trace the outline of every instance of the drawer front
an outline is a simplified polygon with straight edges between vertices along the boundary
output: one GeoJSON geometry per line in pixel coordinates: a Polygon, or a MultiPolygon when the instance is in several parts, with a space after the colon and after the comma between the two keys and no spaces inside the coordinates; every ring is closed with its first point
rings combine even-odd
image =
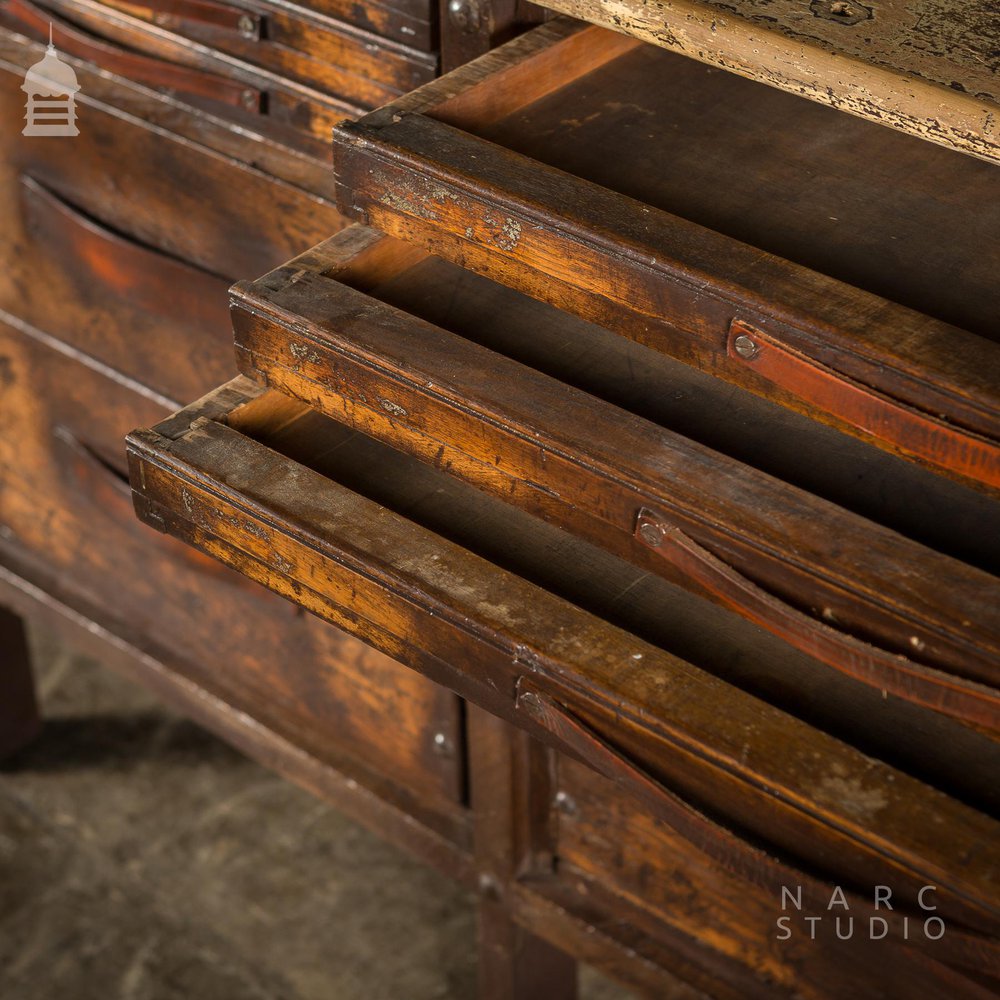
{"type": "MultiPolygon", "coordinates": [[[[925,996],[943,996],[967,978],[953,968],[982,961],[997,969],[995,863],[979,851],[1000,843],[993,821],[984,814],[727,684],[668,652],[539,586],[548,566],[565,567],[598,590],[605,586],[608,563],[564,534],[462,485],[443,472],[432,472],[275,392],[263,392],[241,378],[152,429],[129,435],[130,475],[140,516],[363,638],[499,716],[616,780],[678,834],[685,854],[705,855],[707,866],[746,882],[747,905],[734,896],[735,920],[754,924],[782,881],[804,884],[811,913],[839,882],[850,887],[893,883],[901,910],[915,907],[923,884],[936,885],[941,916],[977,931],[956,930],[948,946],[918,951],[905,941],[884,952],[885,974],[922,982],[925,996]]],[[[766,946],[757,928],[723,943],[721,950],[752,970],[766,946]]],[[[612,617],[622,590],[616,577],[600,606],[612,617]]],[[[649,901],[657,916],[671,904],[667,896],[649,901]]],[[[627,871],[615,883],[622,894],[633,890],[627,871]]],[[[657,607],[664,619],[679,612],[668,600],[657,607]]],[[[614,850],[619,831],[609,826],[605,833],[614,850]]],[[[695,893],[685,905],[702,906],[695,893]]]]}
{"type": "MultiPolygon", "coordinates": [[[[127,80],[173,95],[189,106],[259,133],[265,140],[321,158],[328,153],[330,128],[345,117],[356,113],[357,105],[233,58],[102,6],[70,3],[41,6],[30,0],[9,0],[0,11],[0,27],[39,42],[47,40],[51,24],[54,44],[62,57],[76,59],[127,80]]],[[[86,98],[81,90],[77,103],[86,98]]]]}
{"type": "Polygon", "coordinates": [[[290,7],[306,7],[310,12],[337,20],[394,40],[424,52],[432,51],[437,44],[438,12],[436,5],[425,0],[390,0],[361,4],[351,0],[301,0],[290,7]]]}
{"type": "Polygon", "coordinates": [[[85,606],[106,627],[123,629],[185,664],[191,678],[251,715],[262,708],[277,718],[278,729],[321,755],[343,754],[427,803],[455,801],[460,793],[461,749],[457,698],[380,654],[272,596],[166,536],[148,530],[136,521],[122,468],[124,435],[128,427],[162,418],[162,406],[82,364],[58,347],[9,324],[0,326],[0,522],[5,546],[43,566],[66,603],[85,606]]]}
{"type": "MultiPolygon", "coordinates": [[[[326,201],[219,154],[117,114],[105,106],[89,105],[81,110],[81,136],[65,139],[14,137],[0,157],[0,215],[6,220],[0,238],[0,257],[6,262],[0,281],[0,307],[174,400],[197,397],[232,373],[234,362],[225,291],[233,277],[264,272],[314,239],[340,227],[340,216],[326,201]]],[[[20,120],[24,97],[18,76],[0,71],[0,114],[6,122],[20,120]]]]}
{"type": "MultiPolygon", "coordinates": [[[[845,894],[845,906],[818,913],[795,908],[803,888],[789,879],[786,895],[780,888],[753,884],[714,860],[616,784],[566,756],[559,756],[555,766],[557,808],[551,821],[558,882],[585,899],[617,899],[619,919],[626,918],[637,933],[637,951],[645,938],[661,941],[681,957],[690,977],[711,994],[758,1000],[937,995],[944,983],[928,981],[925,970],[899,959],[904,932],[915,942],[938,936],[941,927],[932,910],[917,910],[906,926],[881,922],[889,912],[870,908],[874,890],[870,886],[867,900],[845,894]],[[701,977],[718,979],[718,994],[701,977]]],[[[933,906],[932,891],[924,895],[928,907],[933,906]]]]}
{"type": "Polygon", "coordinates": [[[127,16],[152,24],[217,51],[224,52],[357,105],[375,107],[434,78],[437,57],[353,26],[289,7],[249,2],[237,6],[201,0],[152,0],[148,4],[106,0],[102,4],[76,2],[64,5],[65,10],[79,9],[87,12],[87,17],[99,18],[102,6],[111,8],[124,24],[127,16]]]}

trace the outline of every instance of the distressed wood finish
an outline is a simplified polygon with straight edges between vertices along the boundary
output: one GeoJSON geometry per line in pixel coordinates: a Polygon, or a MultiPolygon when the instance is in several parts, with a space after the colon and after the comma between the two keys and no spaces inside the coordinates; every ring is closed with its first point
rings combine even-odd
{"type": "MultiPolygon", "coordinates": [[[[0,254],[6,263],[0,275],[0,310],[8,311],[173,400],[195,398],[233,373],[233,355],[226,310],[226,287],[238,274],[264,271],[342,224],[340,215],[327,197],[281,181],[232,157],[143,125],[114,105],[118,90],[86,97],[86,132],[75,141],[73,158],[47,138],[18,137],[0,160],[0,214],[7,221],[0,235],[0,254]],[[127,150],[131,169],[121,170],[122,150],[127,150]]],[[[0,66],[0,115],[15,121],[23,113],[22,70],[15,73],[0,66]]],[[[167,102],[147,95],[144,105],[128,111],[159,111],[167,102]]],[[[30,61],[37,50],[32,46],[21,53],[30,61]]]]}
{"type": "Polygon", "coordinates": [[[58,3],[51,10],[28,0],[12,0],[0,10],[0,25],[5,32],[20,33],[38,42],[47,39],[51,22],[54,41],[60,52],[150,88],[171,94],[190,107],[199,107],[263,135],[267,139],[320,158],[325,154],[331,127],[344,118],[358,113],[362,104],[331,97],[318,90],[180,38],[136,19],[128,19],[97,4],[95,11],[67,0],[65,11],[58,3]]]}
{"type": "Polygon", "coordinates": [[[113,633],[138,635],[147,645],[165,650],[187,680],[253,715],[267,705],[273,728],[321,758],[326,752],[356,761],[358,774],[370,786],[390,785],[398,804],[444,834],[459,824],[457,804],[463,791],[459,706],[455,697],[334,629],[306,617],[211,560],[137,523],[132,512],[121,443],[128,427],[163,419],[165,402],[59,342],[10,319],[0,326],[0,522],[4,527],[0,561],[23,566],[22,574],[113,633]]]}
{"type": "MultiPolygon", "coordinates": [[[[377,294],[420,308],[422,292],[447,304],[452,323],[482,339],[490,312],[508,317],[497,340],[515,345],[533,333],[532,367],[557,371],[570,343],[584,343],[594,332],[569,318],[547,314],[456,269],[434,264],[415,251],[371,231],[354,227],[257,281],[233,289],[233,320],[242,371],[309,403],[328,414],[547,519],[760,624],[798,649],[870,686],[999,732],[1000,586],[995,578],[722,455],[594,397],[602,390],[576,371],[576,389],[381,301],[377,294]],[[477,311],[475,302],[491,297],[495,300],[477,311]]],[[[973,551],[1000,529],[997,507],[928,478],[918,488],[945,486],[931,520],[952,519],[951,549],[973,551]]],[[[617,392],[634,411],[647,398],[678,391],[671,371],[617,392]]],[[[711,384],[699,387],[703,403],[692,424],[734,401],[711,384]]],[[[899,490],[899,463],[886,465],[873,492],[890,496],[899,490]]],[[[607,352],[590,364],[631,369],[632,359],[607,352]]],[[[912,533],[913,527],[885,504],[880,517],[912,533]]],[[[856,465],[844,463],[845,495],[857,489],[856,465]]],[[[784,434],[780,420],[762,412],[763,432],[784,434]]],[[[820,433],[804,445],[817,453],[825,447],[820,433]]]]}
{"type": "Polygon", "coordinates": [[[910,4],[892,1],[869,4],[816,0],[810,3],[780,0],[542,0],[545,7],[629,35],[760,82],[965,153],[1000,163],[1000,86],[997,81],[1000,22],[992,2],[947,0],[910,4]]]}
{"type": "Polygon", "coordinates": [[[576,1000],[576,960],[516,923],[507,899],[511,883],[521,877],[553,877],[555,868],[555,846],[548,830],[551,800],[549,753],[521,732],[479,708],[469,706],[468,719],[471,789],[479,897],[479,1000],[520,1000],[535,997],[551,1000],[576,1000]]]}
{"type": "Polygon", "coordinates": [[[598,28],[553,21],[407,98],[334,132],[342,210],[379,228],[876,445],[995,494],[1000,484],[1000,401],[993,373],[1000,365],[995,306],[995,273],[1000,266],[999,173],[984,164],[648,47],[598,28]],[[813,378],[778,380],[764,365],[771,343],[796,356],[813,378]],[[743,355],[729,348],[734,319],[762,335],[743,355]],[[952,192],[945,212],[936,196],[941,182],[952,192]],[[685,102],[675,100],[670,81],[687,88],[685,102]],[[832,391],[815,392],[815,381],[833,378],[832,391]],[[900,239],[896,232],[909,218],[917,228],[900,239]],[[594,102],[593,114],[577,115],[581,102],[594,102]],[[624,155],[610,158],[599,152],[620,145],[624,155]]]}
{"type": "Polygon", "coordinates": [[[425,822],[389,782],[358,771],[357,762],[327,745],[320,748],[300,738],[301,732],[290,737],[271,701],[263,700],[237,708],[205,687],[188,679],[182,662],[177,660],[172,649],[151,641],[149,636],[126,626],[115,631],[18,574],[10,552],[4,551],[0,572],[0,605],[41,625],[70,645],[147,687],[175,708],[263,766],[270,768],[314,794],[332,802],[348,816],[379,831],[388,840],[466,885],[474,886],[470,830],[463,813],[451,829],[444,832],[435,824],[425,822]]]}
{"type": "Polygon", "coordinates": [[[139,513],[214,556],[451,687],[482,707],[579,756],[579,749],[517,707],[517,687],[522,677],[614,744],[635,765],[729,830],[739,846],[734,854],[715,835],[684,840],[759,893],[776,895],[776,877],[807,881],[806,868],[853,887],[889,880],[899,887],[900,913],[915,906],[915,892],[927,880],[938,886],[941,911],[960,924],[945,950],[886,949],[864,963],[868,987],[882,975],[901,976],[929,996],[963,988],[971,997],[982,991],[957,970],[967,965],[994,969],[996,914],[995,825],[982,814],[814,729],[475,554],[501,535],[509,566],[543,575],[545,564],[573,563],[586,580],[590,558],[564,535],[542,542],[521,515],[437,472],[414,477],[402,457],[383,453],[302,406],[237,382],[159,426],[130,436],[131,475],[139,513]],[[377,487],[377,502],[337,484],[337,470],[377,487]],[[760,839],[769,846],[763,855],[752,845],[760,839]],[[442,522],[434,532],[421,525],[442,522]]]}
{"type": "Polygon", "coordinates": [[[23,618],[12,611],[0,605],[0,723],[0,760],[18,750],[35,738],[42,726],[36,700],[29,648],[23,618]]]}
{"type": "Polygon", "coordinates": [[[311,11],[273,3],[255,3],[240,12],[248,21],[240,22],[238,15],[224,24],[215,24],[201,18],[172,12],[170,4],[154,3],[147,7],[141,4],[84,0],[49,0],[68,16],[107,30],[128,31],[143,25],[153,25],[147,30],[189,39],[208,49],[227,54],[358,106],[373,107],[432,79],[436,70],[436,57],[311,11]]]}
{"type": "MultiPolygon", "coordinates": [[[[278,181],[300,188],[316,197],[330,197],[334,189],[327,156],[316,158],[267,138],[251,127],[234,128],[231,122],[208,111],[124,78],[104,72],[85,62],[66,55],[64,59],[72,65],[81,88],[76,101],[79,115],[95,107],[97,112],[145,124],[156,133],[215,152],[246,165],[278,181]]],[[[42,60],[46,47],[13,29],[0,30],[0,70],[22,81],[25,67],[42,60]]],[[[5,147],[5,158],[15,158],[21,142],[5,147]]],[[[79,151],[88,144],[84,132],[75,148],[79,151]]],[[[26,145],[31,139],[22,136],[26,145]]]]}

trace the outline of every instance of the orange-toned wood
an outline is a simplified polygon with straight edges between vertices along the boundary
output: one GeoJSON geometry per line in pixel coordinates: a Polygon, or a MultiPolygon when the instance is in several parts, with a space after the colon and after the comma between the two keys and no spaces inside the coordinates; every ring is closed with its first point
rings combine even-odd
{"type": "Polygon", "coordinates": [[[598,29],[558,21],[545,25],[404,99],[336,130],[335,151],[343,211],[380,229],[825,423],[996,495],[996,487],[962,452],[1000,439],[1000,400],[991,373],[1000,363],[992,288],[999,255],[995,167],[875,126],[598,29]],[[726,350],[734,317],[846,379],[940,421],[942,442],[933,448],[910,439],[913,426],[882,423],[864,427],[821,401],[778,385],[726,350]],[[944,184],[951,193],[946,206],[935,195],[944,184]],[[537,64],[537,82],[519,84],[537,64]]]}
{"type": "Polygon", "coordinates": [[[997,561],[988,551],[998,515],[995,504],[927,474],[907,479],[910,467],[859,447],[852,453],[831,452],[821,428],[802,429],[799,447],[829,455],[830,479],[840,479],[839,503],[857,508],[862,490],[855,463],[866,460],[881,472],[867,491],[879,497],[866,520],[761,473],[755,468],[773,449],[741,447],[737,433],[716,432],[717,451],[707,451],[671,429],[679,409],[696,435],[707,425],[755,421],[757,434],[772,442],[790,430],[781,410],[761,408],[736,413],[733,390],[706,379],[682,389],[683,367],[655,367],[656,357],[620,353],[623,342],[463,271],[414,254],[413,249],[362,229],[342,233],[254,283],[242,283],[233,289],[233,318],[241,367],[247,374],[548,520],[742,615],[830,667],[875,689],[989,729],[1000,730],[997,666],[1000,648],[996,578],[980,570],[997,561]],[[935,500],[931,535],[912,516],[903,488],[919,488],[935,500]],[[659,420],[639,419],[652,402],[686,391],[691,401],[659,420]],[[383,298],[423,310],[460,333],[414,317],[383,298]],[[923,531],[930,547],[908,540],[923,531]],[[585,364],[568,360],[577,351],[584,352],[585,364]],[[501,356],[505,347],[523,360],[501,356]],[[978,555],[980,569],[964,564],[978,555]]]}

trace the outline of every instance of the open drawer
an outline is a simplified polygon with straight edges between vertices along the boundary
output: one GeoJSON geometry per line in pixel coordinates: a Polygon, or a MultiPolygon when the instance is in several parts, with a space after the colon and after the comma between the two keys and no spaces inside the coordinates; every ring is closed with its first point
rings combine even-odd
{"type": "Polygon", "coordinates": [[[266,276],[233,288],[233,322],[242,372],[577,535],[644,570],[732,611],[802,654],[801,668],[789,674],[733,659],[730,678],[757,691],[780,688],[791,707],[815,698],[814,720],[833,727],[858,714],[859,700],[902,700],[1000,734],[1000,545],[1000,503],[982,493],[968,489],[414,247],[363,227],[352,227],[266,276]],[[803,462],[803,455],[824,456],[820,467],[803,462]]]}
{"type": "Polygon", "coordinates": [[[1000,829],[971,802],[987,795],[995,770],[973,733],[925,734],[921,752],[903,768],[889,765],[712,675],[735,656],[766,660],[784,655],[730,615],[607,553],[274,391],[238,379],[152,429],[129,435],[130,474],[137,511],[142,519],[190,543],[618,782],[682,835],[688,847],[744,881],[749,895],[778,900],[781,885],[802,885],[807,909],[825,909],[832,885],[841,885],[863,913],[873,884],[895,886],[893,921],[919,911],[919,890],[926,884],[937,886],[938,915],[951,923],[941,941],[901,942],[886,950],[880,975],[920,976],[924,996],[946,995],[946,983],[978,989],[960,969],[996,976],[1000,829]],[[935,764],[928,762],[927,740],[933,740],[935,764]]]}
{"type": "Polygon", "coordinates": [[[342,210],[376,227],[864,440],[995,493],[1000,486],[1000,354],[996,280],[1000,267],[1000,172],[997,167],[603,29],[557,19],[385,108],[335,129],[335,156],[342,210]]]}

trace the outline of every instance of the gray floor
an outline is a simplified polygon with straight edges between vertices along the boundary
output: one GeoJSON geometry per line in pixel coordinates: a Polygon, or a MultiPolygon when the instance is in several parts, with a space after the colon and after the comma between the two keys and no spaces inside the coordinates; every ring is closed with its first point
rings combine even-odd
{"type": "MultiPolygon", "coordinates": [[[[314,1000],[424,1000],[474,997],[475,953],[472,900],[445,878],[413,861],[322,803],[260,768],[111,672],[36,634],[38,678],[47,723],[43,738],[0,770],[0,996],[5,1000],[314,1000]]],[[[582,991],[587,1000],[624,1000],[626,993],[585,970],[582,991]]]]}

